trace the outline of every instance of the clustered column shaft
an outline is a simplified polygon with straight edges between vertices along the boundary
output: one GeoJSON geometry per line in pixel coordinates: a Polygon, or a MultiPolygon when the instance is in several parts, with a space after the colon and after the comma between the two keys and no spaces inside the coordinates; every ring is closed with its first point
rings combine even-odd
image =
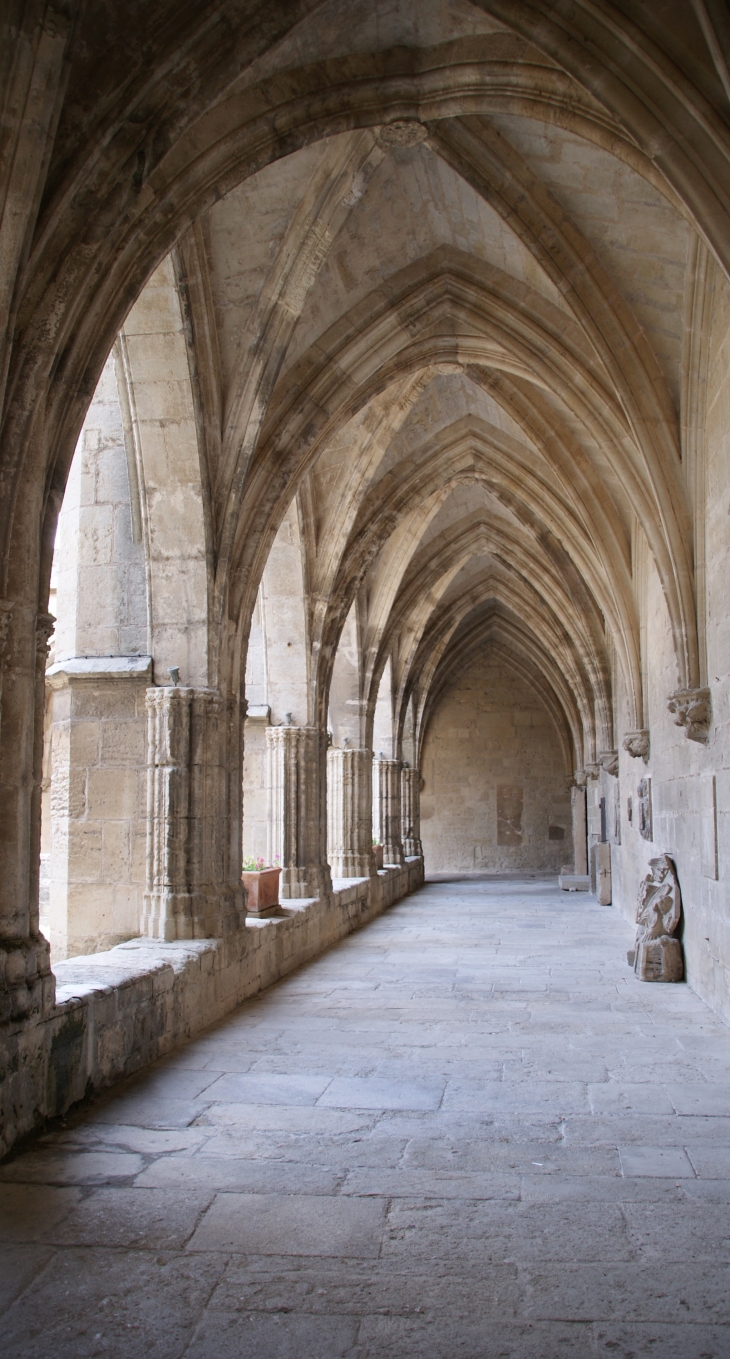
{"type": "Polygon", "coordinates": [[[379,841],[383,846],[383,863],[402,866],[404,862],[401,823],[401,762],[397,760],[379,758],[373,761],[373,780],[374,824],[379,841]]]}
{"type": "Polygon", "coordinates": [[[267,728],[267,773],[268,853],[270,863],[279,862],[282,868],[280,894],[285,899],[321,897],[331,891],[330,870],[326,860],[326,733],[315,727],[286,725],[267,728]]]}
{"type": "Polygon", "coordinates": [[[148,815],[147,878],[143,930],[154,938],[171,939],[223,936],[240,927],[242,917],[242,891],[240,879],[240,801],[236,790],[240,788],[240,711],[237,703],[213,690],[171,687],[148,689],[146,701],[148,718],[148,815]]]}
{"type": "Polygon", "coordinates": [[[328,855],[333,878],[367,877],[374,873],[374,857],[372,851],[372,756],[370,750],[353,748],[333,748],[328,751],[328,855]]]}
{"type": "Polygon", "coordinates": [[[406,857],[422,856],[422,848],[420,833],[420,770],[404,764],[401,773],[401,805],[403,850],[406,857]]]}

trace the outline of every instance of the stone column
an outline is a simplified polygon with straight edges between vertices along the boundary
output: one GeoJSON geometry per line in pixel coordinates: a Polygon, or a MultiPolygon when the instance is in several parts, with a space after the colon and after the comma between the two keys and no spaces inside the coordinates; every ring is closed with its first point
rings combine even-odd
{"type": "Polygon", "coordinates": [[[241,712],[237,702],[213,690],[182,687],[149,688],[146,694],[148,763],[147,780],[147,881],[143,928],[152,937],[166,940],[225,936],[241,927],[244,917],[240,869],[241,712]]]}
{"type": "Polygon", "coordinates": [[[373,816],[375,831],[379,841],[383,846],[383,865],[403,866],[405,860],[401,835],[401,761],[379,757],[373,761],[373,816]]]}
{"type": "Polygon", "coordinates": [[[329,749],[327,756],[328,855],[333,878],[369,877],[376,871],[372,849],[372,755],[369,750],[346,747],[329,749]]]}
{"type": "Polygon", "coordinates": [[[39,929],[38,908],[40,819],[45,691],[45,668],[54,619],[45,612],[38,613],[27,601],[1,600],[0,607],[0,1022],[15,1022],[49,1012],[55,1001],[55,980],[51,972],[49,946],[39,929]]]}
{"type": "Polygon", "coordinates": [[[403,850],[406,857],[422,857],[423,851],[420,836],[420,769],[412,768],[406,763],[401,770],[401,802],[403,850]]]}
{"type": "Polygon", "coordinates": [[[588,875],[587,836],[586,805],[586,790],[584,786],[573,786],[570,791],[571,795],[572,829],[574,857],[574,875],[579,876],[588,875]]]}
{"type": "Polygon", "coordinates": [[[45,676],[52,695],[50,818],[51,845],[50,874],[46,926],[55,960],[103,950],[140,933],[145,883],[146,794],[146,726],[145,695],[151,676],[151,658],[146,656],[75,657],[52,665],[45,676]]]}
{"type": "Polygon", "coordinates": [[[331,890],[330,869],[326,859],[326,767],[327,735],[318,728],[287,725],[267,727],[267,754],[268,859],[282,866],[280,893],[282,899],[325,897],[331,890]]]}

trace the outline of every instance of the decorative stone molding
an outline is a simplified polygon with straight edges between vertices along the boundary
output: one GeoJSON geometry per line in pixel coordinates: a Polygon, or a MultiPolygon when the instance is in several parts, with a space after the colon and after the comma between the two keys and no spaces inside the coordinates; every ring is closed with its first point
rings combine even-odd
{"type": "Polygon", "coordinates": [[[50,643],[55,627],[56,619],[52,614],[45,612],[38,612],[36,619],[36,654],[42,659],[44,666],[48,656],[50,643]]]}
{"type": "Polygon", "coordinates": [[[383,846],[383,865],[403,866],[405,859],[401,834],[401,761],[378,757],[373,763],[373,823],[378,840],[383,846]]]}
{"type": "Polygon", "coordinates": [[[672,694],[668,701],[668,709],[674,716],[675,724],[685,728],[687,737],[693,741],[707,742],[712,716],[710,688],[701,687],[690,689],[681,689],[672,694]]]}
{"type": "Polygon", "coordinates": [[[232,779],[241,777],[237,766],[229,772],[226,761],[241,746],[235,729],[240,718],[236,703],[213,690],[166,686],[147,690],[148,803],[147,870],[143,932],[154,938],[167,940],[225,936],[241,926],[244,911],[239,866],[231,862],[231,843],[232,779]]]}
{"type": "Polygon", "coordinates": [[[283,725],[266,728],[267,761],[268,859],[282,866],[280,893],[282,899],[321,898],[331,892],[331,874],[326,858],[326,827],[325,806],[327,734],[318,728],[283,725]]]}
{"type": "Polygon", "coordinates": [[[328,805],[328,855],[333,878],[367,877],[376,871],[372,849],[372,755],[369,750],[347,747],[331,748],[327,751],[328,805]]]}
{"type": "Polygon", "coordinates": [[[378,140],[381,146],[400,148],[407,148],[426,141],[428,137],[428,129],[421,123],[415,120],[399,120],[382,126],[378,134],[378,140]]]}
{"type": "Polygon", "coordinates": [[[422,856],[423,851],[420,836],[420,793],[421,781],[420,770],[404,764],[401,771],[401,811],[403,851],[406,857],[422,856]]]}
{"type": "Polygon", "coordinates": [[[599,761],[602,769],[611,776],[617,777],[619,772],[619,753],[617,749],[600,752],[599,757],[599,761]]]}
{"type": "Polygon", "coordinates": [[[642,758],[646,761],[648,759],[650,751],[650,734],[648,729],[637,729],[626,733],[623,739],[622,746],[625,751],[633,758],[642,758]]]}
{"type": "Polygon", "coordinates": [[[601,763],[597,762],[587,762],[585,765],[585,775],[587,780],[598,780],[601,772],[601,763]]]}

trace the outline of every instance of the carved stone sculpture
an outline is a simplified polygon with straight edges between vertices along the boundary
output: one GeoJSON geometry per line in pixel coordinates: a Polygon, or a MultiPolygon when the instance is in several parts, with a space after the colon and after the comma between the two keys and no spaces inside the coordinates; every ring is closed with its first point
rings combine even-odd
{"type": "Polygon", "coordinates": [[[623,739],[623,749],[627,751],[632,758],[639,758],[648,759],[650,746],[650,735],[648,729],[638,729],[626,733],[623,739]]]}
{"type": "Polygon", "coordinates": [[[675,724],[684,727],[688,738],[696,741],[707,742],[712,715],[710,689],[704,688],[682,689],[671,695],[668,701],[668,708],[675,718],[675,724]]]}
{"type": "Polygon", "coordinates": [[[602,768],[605,772],[614,777],[618,776],[619,770],[619,752],[616,750],[606,750],[599,753],[599,761],[602,768]]]}
{"type": "Polygon", "coordinates": [[[680,982],[684,977],[684,968],[681,943],[675,936],[681,917],[681,894],[673,862],[666,854],[650,860],[650,870],[640,886],[637,909],[637,931],[635,948],[626,955],[640,980],[661,982],[680,982]]]}

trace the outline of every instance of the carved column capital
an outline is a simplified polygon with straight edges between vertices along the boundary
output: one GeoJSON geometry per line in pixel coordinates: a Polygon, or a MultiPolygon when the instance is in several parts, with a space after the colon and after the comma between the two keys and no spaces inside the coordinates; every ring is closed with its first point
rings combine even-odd
{"type": "Polygon", "coordinates": [[[614,777],[618,776],[619,768],[619,754],[618,750],[606,750],[599,753],[599,762],[602,769],[607,773],[614,777]]]}
{"type": "Polygon", "coordinates": [[[636,729],[625,734],[622,744],[624,750],[633,758],[639,758],[648,759],[650,750],[650,734],[648,729],[636,729]]]}
{"type": "Polygon", "coordinates": [[[688,738],[703,743],[707,741],[712,717],[711,696],[709,688],[705,687],[679,689],[668,698],[668,709],[674,716],[675,724],[684,727],[688,738]]]}

